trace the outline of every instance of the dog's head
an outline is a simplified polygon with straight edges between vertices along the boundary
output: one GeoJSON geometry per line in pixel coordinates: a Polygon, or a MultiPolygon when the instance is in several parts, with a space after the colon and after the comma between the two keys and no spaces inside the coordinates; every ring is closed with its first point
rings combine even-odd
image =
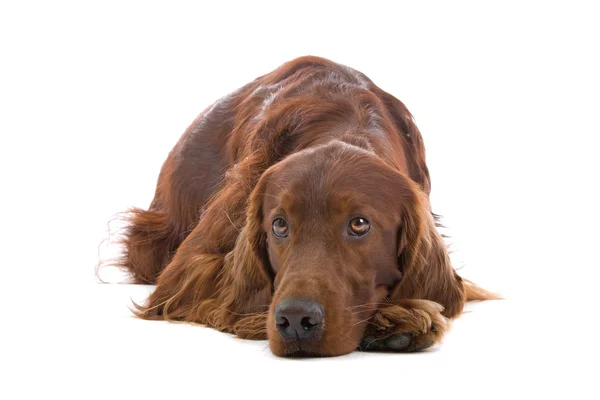
{"type": "Polygon", "coordinates": [[[426,199],[418,185],[386,164],[367,149],[338,141],[333,141],[328,144],[295,153],[270,168],[262,175],[249,200],[246,235],[259,266],[271,280],[272,297],[267,322],[267,329],[271,349],[277,355],[336,355],[348,353],[356,349],[371,315],[402,279],[405,271],[418,263],[424,249],[431,247],[429,230],[434,228],[426,199]]]}

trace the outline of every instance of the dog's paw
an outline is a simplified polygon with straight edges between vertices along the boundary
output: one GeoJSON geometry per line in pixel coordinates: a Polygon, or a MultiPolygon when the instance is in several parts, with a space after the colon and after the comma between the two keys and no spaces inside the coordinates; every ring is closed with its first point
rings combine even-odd
{"type": "Polygon", "coordinates": [[[387,305],[379,309],[369,321],[369,325],[361,342],[359,350],[366,351],[414,352],[426,349],[441,341],[443,336],[449,327],[449,320],[441,314],[443,307],[437,303],[426,300],[415,300],[411,299],[387,305]]]}

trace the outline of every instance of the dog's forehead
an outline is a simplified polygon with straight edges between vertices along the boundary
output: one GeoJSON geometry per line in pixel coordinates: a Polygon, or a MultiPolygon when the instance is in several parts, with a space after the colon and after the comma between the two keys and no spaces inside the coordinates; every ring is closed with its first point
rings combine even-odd
{"type": "Polygon", "coordinates": [[[287,190],[294,190],[294,197],[314,194],[315,190],[331,189],[337,186],[346,186],[343,181],[351,175],[360,180],[360,172],[355,170],[356,160],[364,155],[357,152],[358,148],[350,145],[344,146],[335,143],[303,150],[288,157],[279,163],[272,176],[272,180],[278,188],[287,188],[287,190]]]}
{"type": "Polygon", "coordinates": [[[302,212],[323,210],[347,212],[349,207],[376,207],[389,203],[390,177],[380,161],[369,152],[359,147],[340,142],[335,142],[328,145],[302,151],[282,161],[273,172],[269,180],[268,204],[272,206],[278,205],[290,211],[297,210],[302,212]]]}

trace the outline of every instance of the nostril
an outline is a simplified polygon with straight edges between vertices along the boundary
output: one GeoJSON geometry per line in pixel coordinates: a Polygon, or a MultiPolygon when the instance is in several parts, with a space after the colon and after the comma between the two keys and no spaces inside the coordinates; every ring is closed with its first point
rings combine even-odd
{"type": "Polygon", "coordinates": [[[278,318],[277,317],[276,325],[281,328],[286,328],[290,325],[289,321],[286,317],[282,316],[278,318]]]}
{"type": "Polygon", "coordinates": [[[312,317],[304,317],[303,319],[302,317],[301,324],[302,328],[306,331],[311,329],[318,325],[319,323],[312,317]]]}

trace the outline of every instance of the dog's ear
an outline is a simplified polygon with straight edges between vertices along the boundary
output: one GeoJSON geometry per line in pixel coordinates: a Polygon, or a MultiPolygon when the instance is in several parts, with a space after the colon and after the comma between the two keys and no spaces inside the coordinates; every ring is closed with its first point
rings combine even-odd
{"type": "Polygon", "coordinates": [[[266,194],[267,186],[272,170],[267,170],[260,179],[249,197],[246,222],[247,240],[249,246],[248,250],[252,251],[252,256],[260,266],[263,274],[273,282],[274,277],[273,269],[270,264],[268,253],[267,235],[263,227],[264,218],[263,211],[263,202],[266,194]]]}
{"type": "Polygon", "coordinates": [[[268,273],[269,269],[264,264],[264,260],[256,250],[256,237],[261,235],[252,230],[256,227],[247,224],[240,232],[233,251],[225,257],[222,275],[219,285],[219,293],[217,297],[217,302],[221,311],[216,313],[223,320],[229,320],[233,326],[232,331],[243,338],[266,339],[266,324],[267,312],[271,301],[273,289],[273,281],[268,273]]]}
{"type": "MultiPolygon", "coordinates": [[[[256,207],[247,207],[249,177],[234,173],[229,176],[226,187],[217,195],[196,227],[180,247],[171,262],[158,278],[157,287],[144,306],[136,306],[138,316],[148,319],[180,320],[206,324],[218,329],[234,333],[243,338],[266,339],[266,320],[272,294],[272,280],[260,251],[262,226],[256,219],[256,207]],[[225,252],[213,243],[226,243],[232,241],[225,252]]],[[[253,170],[242,165],[237,171],[253,170]]]]}
{"type": "Polygon", "coordinates": [[[462,310],[465,300],[462,280],[455,272],[450,262],[447,247],[437,230],[430,206],[428,196],[430,192],[430,177],[425,158],[425,148],[421,134],[415,123],[411,114],[403,103],[390,94],[375,86],[373,90],[381,100],[389,114],[401,139],[408,167],[408,176],[415,184],[410,193],[403,201],[403,220],[401,230],[398,235],[398,258],[403,277],[391,294],[392,298],[417,298],[435,301],[445,307],[444,314],[449,317],[458,315],[462,310]]]}
{"type": "Polygon", "coordinates": [[[273,275],[268,256],[266,234],[263,228],[263,215],[262,208],[266,184],[269,175],[267,171],[261,178],[250,195],[246,211],[246,224],[239,232],[234,249],[225,258],[219,286],[217,301],[220,305],[220,310],[212,313],[221,320],[229,320],[233,326],[233,331],[240,337],[262,339],[266,338],[266,317],[273,294],[273,275]]]}
{"type": "Polygon", "coordinates": [[[398,237],[398,262],[403,275],[401,280],[393,290],[390,296],[391,300],[396,299],[414,298],[431,300],[441,304],[444,308],[443,314],[448,317],[455,317],[461,313],[465,302],[465,297],[462,280],[456,273],[451,264],[447,247],[436,228],[434,218],[430,211],[429,202],[426,195],[415,185],[409,196],[402,201],[402,223],[398,237]]]}

